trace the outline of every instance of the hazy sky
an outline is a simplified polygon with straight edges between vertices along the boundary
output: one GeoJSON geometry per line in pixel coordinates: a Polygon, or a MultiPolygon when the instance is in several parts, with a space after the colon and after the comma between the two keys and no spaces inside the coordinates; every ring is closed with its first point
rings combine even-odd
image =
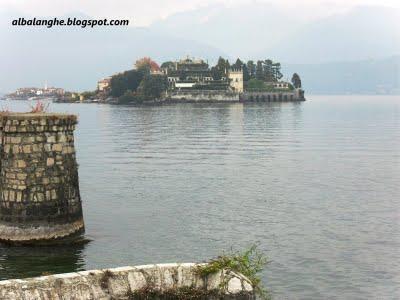
{"type": "Polygon", "coordinates": [[[249,4],[253,2],[266,2],[286,10],[290,13],[297,17],[300,15],[306,19],[313,19],[344,11],[358,5],[376,5],[400,8],[400,0],[281,0],[277,1],[259,0],[104,0],[0,0],[0,10],[7,12],[20,13],[36,16],[56,16],[80,12],[95,17],[119,18],[130,19],[132,24],[136,26],[145,26],[150,24],[158,19],[163,18],[175,13],[195,9],[199,7],[219,4],[228,6],[249,4]]]}

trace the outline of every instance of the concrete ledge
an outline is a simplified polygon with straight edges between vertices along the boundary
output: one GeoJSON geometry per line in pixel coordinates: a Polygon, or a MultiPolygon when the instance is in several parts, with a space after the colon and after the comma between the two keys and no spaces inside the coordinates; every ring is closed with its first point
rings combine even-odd
{"type": "Polygon", "coordinates": [[[249,280],[241,274],[225,271],[221,271],[205,278],[198,276],[195,271],[198,264],[190,263],[177,264],[177,263],[148,265],[136,266],[129,266],[111,269],[96,270],[61,274],[25,279],[17,279],[0,281],[0,299],[35,299],[40,300],[71,299],[135,299],[135,291],[139,291],[149,286],[161,292],[187,287],[209,291],[220,291],[218,298],[211,296],[206,299],[255,299],[253,290],[249,280]]]}
{"type": "Polygon", "coordinates": [[[17,244],[36,244],[41,242],[41,241],[49,243],[53,240],[61,239],[81,232],[84,230],[84,223],[83,218],[74,222],[65,224],[53,224],[37,226],[27,226],[23,227],[4,225],[6,224],[0,224],[0,242],[6,243],[17,244]]]}

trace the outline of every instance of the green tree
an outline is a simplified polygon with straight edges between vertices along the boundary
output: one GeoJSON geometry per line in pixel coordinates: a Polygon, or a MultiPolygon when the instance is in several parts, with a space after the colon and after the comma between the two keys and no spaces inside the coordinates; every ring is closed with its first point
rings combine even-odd
{"type": "Polygon", "coordinates": [[[296,73],[294,73],[291,80],[292,83],[295,88],[301,88],[301,81],[300,76],[296,73]]]}
{"type": "Polygon", "coordinates": [[[255,76],[256,79],[259,80],[265,80],[265,74],[264,69],[263,62],[259,60],[260,61],[257,61],[255,76]]]}
{"type": "Polygon", "coordinates": [[[138,89],[138,93],[142,96],[144,100],[153,100],[158,99],[161,97],[162,93],[166,91],[168,85],[167,81],[167,77],[163,75],[145,75],[145,76],[141,82],[139,87],[138,89]]]}
{"type": "Polygon", "coordinates": [[[252,60],[249,60],[247,63],[247,67],[250,78],[255,78],[256,74],[256,66],[252,60]]]}
{"type": "Polygon", "coordinates": [[[221,74],[217,67],[218,66],[212,66],[210,72],[211,70],[211,74],[214,80],[220,80],[221,78],[221,74]]]}
{"type": "Polygon", "coordinates": [[[118,97],[124,94],[124,93],[127,89],[126,81],[123,75],[122,74],[118,74],[111,77],[110,86],[110,95],[116,97],[118,97]]]}
{"type": "Polygon", "coordinates": [[[112,76],[110,84],[110,95],[114,97],[119,97],[123,95],[127,90],[136,91],[145,74],[145,70],[141,69],[143,70],[131,70],[112,76]]]}
{"type": "Polygon", "coordinates": [[[265,81],[270,82],[276,81],[273,72],[273,64],[272,60],[268,59],[265,59],[263,63],[263,69],[264,77],[265,81]]]}
{"type": "Polygon", "coordinates": [[[142,103],[142,100],[139,95],[138,95],[130,90],[127,90],[123,95],[118,98],[118,103],[121,104],[142,103]]]}
{"type": "Polygon", "coordinates": [[[215,80],[219,80],[223,77],[226,77],[227,75],[227,71],[229,70],[230,66],[229,61],[221,57],[219,57],[217,64],[213,67],[211,68],[211,72],[214,79],[215,80]]]}
{"type": "Polygon", "coordinates": [[[161,68],[164,69],[170,69],[170,70],[175,68],[175,63],[171,61],[167,61],[165,62],[164,62],[161,64],[161,68]]]}
{"type": "Polygon", "coordinates": [[[242,67],[243,73],[243,80],[246,81],[250,80],[250,76],[247,65],[245,64],[244,63],[242,67]]]}
{"type": "Polygon", "coordinates": [[[238,57],[236,61],[232,66],[232,67],[237,69],[242,68],[244,64],[243,63],[238,57]]]}
{"type": "MultiPolygon", "coordinates": [[[[280,63],[275,63],[271,60],[269,59],[265,59],[267,60],[261,61],[261,63],[262,67],[259,68],[263,70],[258,72],[263,73],[262,78],[267,82],[275,82],[282,78],[283,76],[280,71],[281,67],[280,63]]],[[[258,80],[261,77],[257,77],[258,80]]]]}
{"type": "Polygon", "coordinates": [[[230,68],[230,64],[228,59],[227,58],[225,62],[225,66],[224,75],[226,76],[228,71],[230,68]]]}
{"type": "Polygon", "coordinates": [[[278,61],[278,63],[273,63],[272,66],[272,72],[274,80],[275,81],[276,81],[280,80],[283,76],[281,72],[280,73],[281,65],[278,61]]]}

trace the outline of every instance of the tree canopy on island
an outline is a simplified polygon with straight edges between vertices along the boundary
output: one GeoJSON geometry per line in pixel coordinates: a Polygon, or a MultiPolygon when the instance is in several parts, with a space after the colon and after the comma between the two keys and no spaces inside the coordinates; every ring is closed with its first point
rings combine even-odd
{"type": "Polygon", "coordinates": [[[212,75],[215,80],[219,80],[223,77],[226,77],[229,69],[243,69],[243,79],[245,82],[253,79],[262,80],[268,82],[275,82],[281,79],[283,76],[281,72],[281,64],[278,62],[274,63],[271,59],[262,60],[258,60],[255,64],[253,60],[250,60],[246,63],[238,58],[234,64],[230,65],[228,60],[220,57],[216,65],[211,68],[212,75]]]}
{"type": "Polygon", "coordinates": [[[166,91],[168,83],[167,80],[166,76],[160,75],[151,75],[147,74],[143,79],[140,84],[138,88],[138,93],[142,96],[143,100],[151,100],[158,99],[161,97],[162,93],[166,91]]]}
{"type": "Polygon", "coordinates": [[[117,74],[111,77],[110,88],[110,95],[114,97],[118,97],[122,96],[127,90],[134,91],[138,88],[146,73],[144,70],[130,70],[122,73],[117,74]]]}
{"type": "Polygon", "coordinates": [[[162,62],[161,67],[163,69],[172,69],[175,65],[175,63],[171,61],[167,61],[163,63],[162,62]]]}
{"type": "Polygon", "coordinates": [[[230,69],[230,65],[228,60],[221,57],[220,56],[217,63],[215,66],[211,67],[211,73],[214,80],[220,80],[224,77],[227,77],[227,71],[230,69]]]}
{"type": "Polygon", "coordinates": [[[292,83],[295,88],[301,88],[301,81],[300,76],[296,73],[294,73],[291,80],[292,83]]]}
{"type": "Polygon", "coordinates": [[[166,76],[158,74],[151,74],[151,71],[159,71],[160,69],[157,63],[147,56],[136,61],[135,65],[135,69],[123,72],[115,75],[111,77],[110,88],[110,95],[118,99],[120,103],[142,102],[143,101],[158,99],[167,88],[167,80],[166,76]]]}
{"type": "Polygon", "coordinates": [[[151,71],[160,71],[160,68],[158,64],[149,57],[144,57],[136,61],[135,66],[136,69],[139,70],[147,70],[148,72],[151,71]]]}

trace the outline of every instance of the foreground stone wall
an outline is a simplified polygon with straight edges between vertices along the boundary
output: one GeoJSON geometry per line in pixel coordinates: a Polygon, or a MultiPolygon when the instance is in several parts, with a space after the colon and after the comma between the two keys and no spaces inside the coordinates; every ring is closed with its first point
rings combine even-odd
{"type": "Polygon", "coordinates": [[[60,239],[82,231],[84,227],[79,189],[78,174],[75,153],[73,132],[77,121],[76,115],[33,113],[2,113],[0,117],[1,144],[0,153],[0,241],[12,243],[33,243],[60,239]]]}
{"type": "MultiPolygon", "coordinates": [[[[84,299],[156,299],[143,297],[150,288],[163,292],[172,292],[185,287],[211,292],[205,299],[254,299],[253,290],[248,279],[242,275],[231,272],[222,271],[204,278],[197,275],[195,271],[198,265],[191,263],[171,264],[149,265],[90,271],[62,274],[26,279],[20,279],[0,281],[0,299],[23,299],[50,300],[61,299],[66,300],[73,299],[77,300],[84,299]],[[219,297],[213,296],[212,291],[219,291],[219,297]]],[[[180,299],[192,299],[188,296],[180,299]]],[[[175,299],[170,297],[167,299],[175,299]]]]}

